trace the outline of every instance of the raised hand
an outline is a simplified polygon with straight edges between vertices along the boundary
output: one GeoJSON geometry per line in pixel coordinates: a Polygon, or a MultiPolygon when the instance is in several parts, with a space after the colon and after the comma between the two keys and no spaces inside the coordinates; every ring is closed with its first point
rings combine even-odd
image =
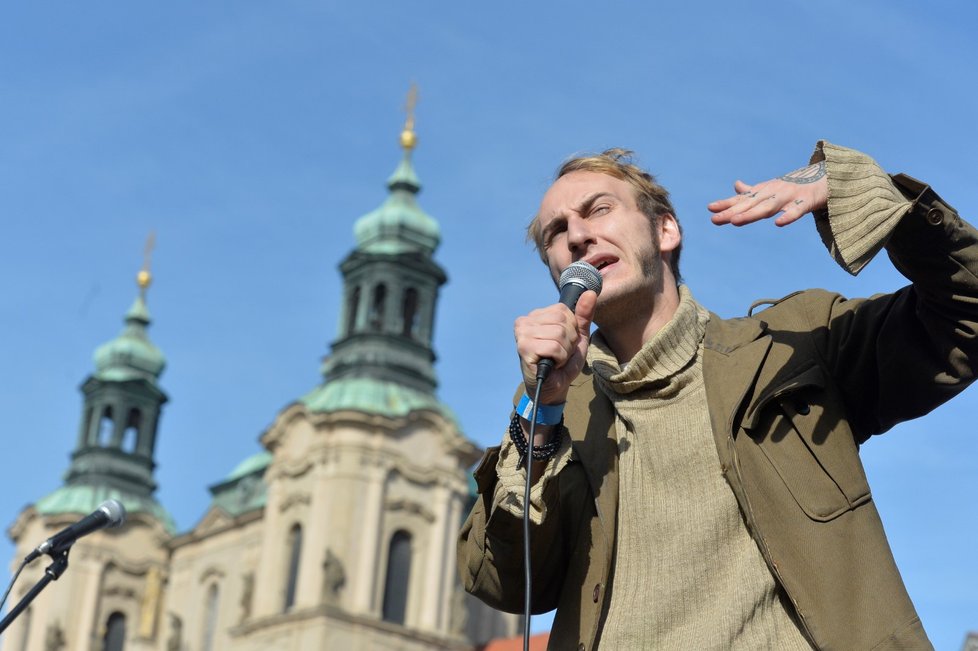
{"type": "Polygon", "coordinates": [[[739,180],[733,185],[737,195],[710,203],[707,208],[714,213],[710,219],[717,225],[729,224],[741,226],[780,214],[775,220],[776,226],[785,226],[794,222],[807,213],[825,208],[827,204],[828,188],[825,163],[819,162],[797,170],[783,176],[751,186],[739,180]]]}

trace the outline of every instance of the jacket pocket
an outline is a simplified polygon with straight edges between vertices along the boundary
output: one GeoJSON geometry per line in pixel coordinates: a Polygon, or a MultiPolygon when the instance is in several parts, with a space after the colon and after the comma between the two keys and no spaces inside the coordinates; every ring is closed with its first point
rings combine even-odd
{"type": "Polygon", "coordinates": [[[870,490],[841,401],[832,397],[832,389],[826,383],[822,369],[812,362],[777,383],[749,406],[745,415],[744,426],[750,437],[760,448],[800,508],[812,519],[818,521],[831,520],[871,499],[870,490]]]}

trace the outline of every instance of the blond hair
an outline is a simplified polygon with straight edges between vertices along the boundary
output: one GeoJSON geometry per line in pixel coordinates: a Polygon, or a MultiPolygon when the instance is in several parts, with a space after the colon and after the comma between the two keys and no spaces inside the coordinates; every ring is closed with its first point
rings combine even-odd
{"type": "MultiPolygon", "coordinates": [[[[557,171],[554,178],[555,181],[572,172],[581,171],[601,173],[624,181],[633,187],[637,205],[640,211],[649,218],[656,232],[663,215],[670,214],[676,219],[677,227],[680,226],[666,189],[657,183],[655,177],[633,163],[633,151],[621,148],[611,148],[600,153],[574,157],[564,162],[557,171]]],[[[548,264],[547,252],[543,244],[539,215],[535,215],[527,228],[527,239],[533,242],[544,264],[548,264]]],[[[677,282],[680,280],[679,265],[681,242],[670,254],[670,267],[677,282]]]]}

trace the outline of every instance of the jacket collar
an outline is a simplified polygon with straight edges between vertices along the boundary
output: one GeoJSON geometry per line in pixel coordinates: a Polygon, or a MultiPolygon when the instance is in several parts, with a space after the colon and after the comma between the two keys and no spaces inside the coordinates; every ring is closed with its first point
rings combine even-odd
{"type": "Polygon", "coordinates": [[[704,381],[712,426],[722,462],[727,434],[733,435],[733,425],[736,414],[755,385],[758,373],[771,345],[771,337],[766,335],[766,322],[750,317],[725,320],[712,313],[704,340],[704,381]]]}

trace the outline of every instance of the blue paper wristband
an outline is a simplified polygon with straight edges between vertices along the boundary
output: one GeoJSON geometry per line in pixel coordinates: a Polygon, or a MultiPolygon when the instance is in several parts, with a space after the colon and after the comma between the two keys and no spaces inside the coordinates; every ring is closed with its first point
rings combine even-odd
{"type": "MultiPolygon", "coordinates": [[[[564,403],[556,405],[538,405],[536,415],[536,423],[542,425],[556,425],[561,422],[563,415],[564,403]]],[[[517,406],[516,411],[520,416],[529,421],[532,414],[534,404],[530,397],[524,393],[517,406]]]]}

